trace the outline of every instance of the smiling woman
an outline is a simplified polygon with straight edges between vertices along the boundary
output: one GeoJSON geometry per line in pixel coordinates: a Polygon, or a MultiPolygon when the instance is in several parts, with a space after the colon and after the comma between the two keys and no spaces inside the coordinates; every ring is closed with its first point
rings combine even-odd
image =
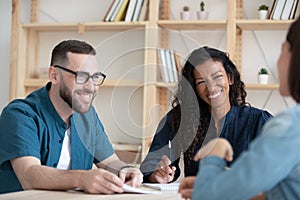
{"type": "Polygon", "coordinates": [[[141,166],[145,182],[159,182],[164,183],[174,181],[178,178],[180,174],[179,162],[181,151],[184,155],[185,176],[195,176],[198,170],[198,163],[193,160],[194,155],[201,146],[213,138],[220,137],[227,138],[233,147],[235,153],[233,158],[233,162],[244,150],[248,149],[248,145],[260,132],[261,128],[268,119],[272,117],[269,112],[252,107],[246,103],[246,92],[244,88],[244,84],[236,67],[225,52],[209,47],[203,47],[193,51],[189,56],[182,70],[182,77],[178,84],[178,90],[172,104],[173,108],[161,121],[158,127],[152,143],[149,152],[141,166]],[[172,143],[172,158],[168,158],[168,145],[169,139],[172,143]]]}

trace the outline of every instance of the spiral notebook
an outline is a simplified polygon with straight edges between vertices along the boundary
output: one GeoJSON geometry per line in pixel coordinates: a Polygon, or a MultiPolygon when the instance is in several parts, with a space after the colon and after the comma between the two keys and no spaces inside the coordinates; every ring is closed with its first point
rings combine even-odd
{"type": "Polygon", "coordinates": [[[148,187],[154,189],[162,191],[178,191],[178,190],[180,183],[171,183],[167,184],[151,183],[143,183],[144,188],[145,187],[148,187]]]}

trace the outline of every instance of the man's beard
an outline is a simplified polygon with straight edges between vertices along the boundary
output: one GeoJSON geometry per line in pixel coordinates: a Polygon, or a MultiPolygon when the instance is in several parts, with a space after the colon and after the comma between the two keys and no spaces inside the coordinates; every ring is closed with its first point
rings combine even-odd
{"type": "MultiPolygon", "coordinates": [[[[94,99],[95,95],[92,91],[88,90],[83,90],[87,93],[93,93],[93,97],[90,103],[83,103],[78,100],[75,95],[72,95],[72,92],[72,91],[68,89],[68,88],[63,81],[60,86],[59,93],[60,97],[70,106],[70,108],[76,112],[83,114],[89,111],[90,108],[94,99]]],[[[80,90],[75,91],[74,90],[73,93],[74,94],[80,90]]]]}

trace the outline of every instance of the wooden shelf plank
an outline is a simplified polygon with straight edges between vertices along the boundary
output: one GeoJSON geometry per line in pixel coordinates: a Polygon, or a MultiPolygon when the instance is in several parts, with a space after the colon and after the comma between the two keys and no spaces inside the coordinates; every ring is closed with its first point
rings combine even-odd
{"type": "Polygon", "coordinates": [[[32,23],[22,24],[22,28],[27,29],[38,31],[56,32],[59,31],[77,31],[83,28],[87,31],[122,31],[135,29],[140,28],[145,28],[146,23],[148,22],[87,22],[85,23],[32,23]]]}
{"type": "Polygon", "coordinates": [[[245,84],[246,89],[251,89],[266,90],[275,90],[279,88],[279,84],[245,84]]]}
{"type": "Polygon", "coordinates": [[[129,151],[140,152],[141,148],[141,144],[137,144],[121,143],[112,143],[112,145],[114,149],[114,150],[129,151]]]}
{"type": "Polygon", "coordinates": [[[188,21],[180,20],[159,20],[157,23],[159,27],[164,28],[175,30],[209,30],[226,29],[226,20],[201,20],[203,21],[197,20],[192,20],[188,21]]]}
{"type": "Polygon", "coordinates": [[[269,31],[276,30],[286,30],[288,29],[290,25],[294,20],[236,20],[236,25],[243,30],[271,30],[269,31]]]}
{"type": "MultiPolygon", "coordinates": [[[[139,87],[143,86],[143,82],[142,81],[130,80],[118,81],[120,80],[105,80],[103,85],[100,87],[139,87]]],[[[46,79],[25,79],[24,82],[24,86],[27,87],[40,87],[45,86],[45,84],[49,81],[46,79]]]]}

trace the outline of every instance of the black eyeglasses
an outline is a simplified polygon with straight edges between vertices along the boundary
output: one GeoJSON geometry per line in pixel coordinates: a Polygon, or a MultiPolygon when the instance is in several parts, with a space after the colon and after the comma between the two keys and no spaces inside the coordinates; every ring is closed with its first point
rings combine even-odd
{"type": "Polygon", "coordinates": [[[93,75],[89,75],[89,73],[87,72],[80,71],[76,71],[76,72],[67,68],[57,65],[56,65],[53,67],[61,69],[74,75],[75,75],[75,80],[77,84],[82,84],[86,83],[89,79],[90,77],[92,80],[94,85],[98,86],[102,85],[106,77],[106,75],[100,72],[94,73],[93,75]]]}

